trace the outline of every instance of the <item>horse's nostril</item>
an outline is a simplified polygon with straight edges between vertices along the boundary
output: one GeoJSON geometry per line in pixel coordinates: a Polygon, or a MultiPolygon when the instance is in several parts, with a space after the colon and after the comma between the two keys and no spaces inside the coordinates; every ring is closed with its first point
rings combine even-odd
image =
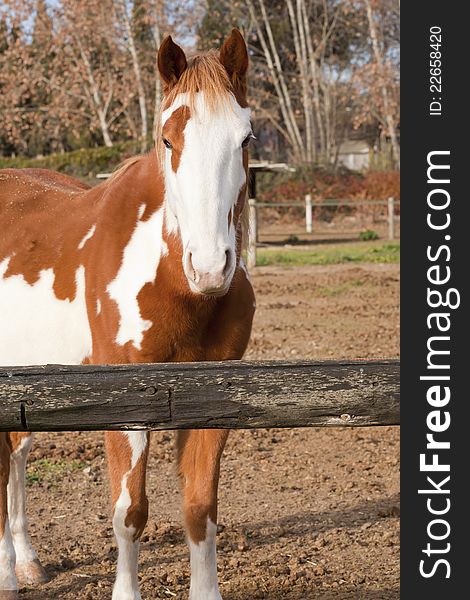
{"type": "Polygon", "coordinates": [[[226,259],[225,266],[223,270],[223,276],[227,275],[230,271],[232,264],[232,253],[230,249],[227,249],[225,252],[226,259]]]}
{"type": "Polygon", "coordinates": [[[186,270],[187,274],[189,274],[194,282],[198,281],[197,280],[197,274],[195,269],[193,265],[192,256],[192,252],[188,251],[186,259],[186,270]]]}

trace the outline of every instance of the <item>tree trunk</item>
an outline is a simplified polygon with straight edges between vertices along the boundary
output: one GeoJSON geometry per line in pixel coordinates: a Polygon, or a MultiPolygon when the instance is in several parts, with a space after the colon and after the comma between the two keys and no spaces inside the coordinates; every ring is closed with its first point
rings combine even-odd
{"type": "Polygon", "coordinates": [[[118,0],[119,11],[122,15],[127,35],[127,44],[129,52],[131,56],[136,83],[139,102],[139,107],[141,119],[141,151],[145,152],[147,144],[148,124],[146,97],[140,64],[130,21],[125,0],[118,0]]]}
{"type": "Polygon", "coordinates": [[[306,148],[305,158],[307,163],[312,163],[314,159],[313,128],[313,124],[312,103],[311,103],[306,52],[305,35],[301,19],[299,2],[297,1],[297,13],[295,12],[292,0],[287,0],[287,4],[293,35],[294,45],[301,84],[302,92],[302,101],[304,117],[306,148]]]}
{"type": "Polygon", "coordinates": [[[247,0],[250,15],[256,28],[258,36],[273,83],[279,102],[279,107],[285,124],[289,142],[294,152],[295,157],[300,161],[304,161],[304,144],[299,132],[287,87],[283,78],[283,74],[269,22],[264,4],[260,0],[263,23],[267,32],[269,40],[269,45],[263,32],[253,4],[252,0],[247,0]]]}
{"type": "MultiPolygon", "coordinates": [[[[154,103],[153,133],[153,138],[156,143],[159,141],[155,138],[158,127],[158,119],[160,118],[161,98],[162,91],[161,86],[161,82],[159,74],[157,69],[155,80],[154,103]]],[[[157,16],[155,16],[155,20],[154,24],[152,28],[152,33],[154,41],[155,46],[157,51],[161,43],[161,34],[157,16]]]]}
{"type": "Polygon", "coordinates": [[[374,55],[380,79],[381,92],[384,108],[384,116],[391,142],[394,160],[398,169],[400,166],[400,150],[393,118],[391,110],[387,86],[386,84],[383,59],[379,45],[377,32],[371,0],[365,0],[369,28],[374,55]]]}
{"type": "Polygon", "coordinates": [[[106,103],[103,102],[98,86],[95,79],[91,65],[81,43],[80,39],[76,36],[80,57],[86,69],[88,82],[90,87],[88,96],[91,98],[94,111],[98,119],[104,142],[107,147],[112,147],[113,145],[107,121],[107,113],[112,95],[112,89],[106,103]]]}
{"type": "Polygon", "coordinates": [[[325,158],[326,151],[324,125],[322,115],[319,80],[319,71],[317,63],[317,58],[313,48],[312,37],[309,31],[308,18],[307,12],[304,0],[302,0],[302,12],[303,24],[306,35],[306,39],[308,58],[310,69],[310,77],[313,95],[313,104],[315,108],[314,115],[316,118],[317,125],[316,130],[318,132],[320,149],[320,158],[325,158]]]}
{"type": "Polygon", "coordinates": [[[114,145],[113,144],[107,124],[106,119],[103,114],[99,110],[99,119],[103,137],[104,142],[107,147],[111,147],[114,145]]]}

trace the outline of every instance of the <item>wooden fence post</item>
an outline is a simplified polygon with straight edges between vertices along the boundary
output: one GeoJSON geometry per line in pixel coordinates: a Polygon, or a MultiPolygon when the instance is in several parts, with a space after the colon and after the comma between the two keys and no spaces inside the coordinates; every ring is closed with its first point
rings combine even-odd
{"type": "Polygon", "coordinates": [[[388,199],[388,238],[389,240],[393,240],[395,236],[394,233],[394,198],[390,197],[388,199]]]}
{"type": "Polygon", "coordinates": [[[256,266],[256,245],[258,237],[257,215],[256,200],[252,198],[248,199],[249,205],[249,240],[247,252],[247,264],[248,270],[256,266]]]}
{"type": "Polygon", "coordinates": [[[306,228],[306,232],[308,233],[312,233],[313,216],[312,213],[312,199],[311,194],[306,194],[305,199],[305,212],[306,228]]]}

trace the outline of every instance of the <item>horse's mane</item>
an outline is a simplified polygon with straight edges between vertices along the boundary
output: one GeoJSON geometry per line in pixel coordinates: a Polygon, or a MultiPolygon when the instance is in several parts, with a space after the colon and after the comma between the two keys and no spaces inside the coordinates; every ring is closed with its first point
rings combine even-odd
{"type": "Polygon", "coordinates": [[[205,99],[210,110],[215,110],[219,101],[232,92],[232,86],[226,70],[220,61],[218,54],[214,49],[205,53],[199,54],[189,58],[187,67],[183,72],[179,79],[166,93],[164,101],[161,108],[162,111],[169,107],[174,101],[177,95],[183,93],[187,94],[189,98],[190,103],[198,92],[203,91],[205,95],[205,99]]]}
{"type": "Polygon", "coordinates": [[[139,155],[133,156],[122,161],[112,173],[110,177],[106,181],[107,184],[114,182],[119,176],[126,172],[129,168],[140,160],[144,155],[140,154],[139,155]]]}

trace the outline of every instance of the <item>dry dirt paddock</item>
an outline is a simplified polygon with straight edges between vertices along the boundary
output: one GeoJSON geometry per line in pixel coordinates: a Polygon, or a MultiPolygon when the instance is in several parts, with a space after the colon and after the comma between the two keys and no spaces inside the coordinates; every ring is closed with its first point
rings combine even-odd
{"type": "MultiPolygon", "coordinates": [[[[397,428],[341,429],[316,429],[233,431],[224,457],[220,489],[219,564],[221,590],[224,600],[250,600],[258,597],[273,600],[384,600],[399,599],[399,432],[397,428]]],[[[258,305],[252,341],[247,354],[248,359],[376,357],[398,356],[398,309],[399,275],[397,265],[364,265],[290,268],[259,267],[253,277],[258,305]]],[[[106,471],[101,434],[38,434],[28,473],[29,509],[31,528],[38,552],[52,580],[40,589],[21,589],[22,600],[110,600],[116,555],[111,526],[106,471]]],[[[186,598],[189,585],[189,566],[181,520],[179,497],[173,457],[173,434],[164,432],[153,435],[148,484],[151,516],[142,541],[140,567],[141,586],[143,599],[186,598]]]]}

